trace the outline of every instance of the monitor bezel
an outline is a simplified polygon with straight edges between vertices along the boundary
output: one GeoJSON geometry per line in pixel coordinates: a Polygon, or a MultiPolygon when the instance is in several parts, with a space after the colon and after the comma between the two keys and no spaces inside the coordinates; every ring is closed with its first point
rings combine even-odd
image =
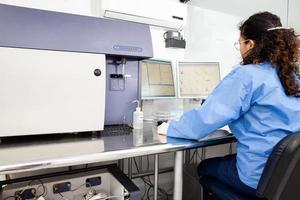
{"type": "Polygon", "coordinates": [[[172,60],[163,59],[151,58],[149,59],[145,59],[140,61],[139,64],[140,74],[139,72],[140,77],[139,82],[139,89],[140,95],[139,95],[141,100],[147,100],[164,99],[176,99],[178,95],[177,88],[177,79],[176,81],[177,76],[176,72],[177,72],[176,66],[176,62],[175,64],[172,60]],[[155,96],[143,97],[142,94],[142,63],[145,62],[145,61],[165,63],[171,64],[172,75],[174,86],[174,96],[155,96]]]}

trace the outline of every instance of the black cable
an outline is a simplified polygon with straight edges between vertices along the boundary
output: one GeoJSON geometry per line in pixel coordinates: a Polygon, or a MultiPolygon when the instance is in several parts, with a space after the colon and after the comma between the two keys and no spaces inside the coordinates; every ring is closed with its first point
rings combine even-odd
{"type": "Polygon", "coordinates": [[[149,159],[149,155],[147,155],[147,171],[149,171],[149,165],[150,167],[149,159]]]}
{"type": "Polygon", "coordinates": [[[71,192],[77,191],[78,190],[87,184],[89,184],[89,188],[90,187],[92,186],[88,183],[84,183],[78,186],[74,189],[70,189],[71,192]]]}
{"type": "MultiPolygon", "coordinates": [[[[143,200],[144,198],[145,197],[147,188],[145,180],[144,181],[142,176],[141,178],[144,183],[144,193],[142,197],[143,200]]],[[[140,171],[138,167],[137,162],[135,158],[133,158],[137,172],[140,173],[140,171]]]]}
{"type": "MultiPolygon", "coordinates": [[[[197,158],[199,158],[199,164],[202,160],[202,159],[200,155],[199,154],[199,153],[197,148],[197,158]]],[[[201,148],[201,152],[202,154],[202,150],[201,148]]],[[[198,163],[197,162],[197,164],[198,164],[198,163]]]]}
{"type": "Polygon", "coordinates": [[[61,199],[67,200],[69,199],[65,197],[59,192],[57,193],[63,198],[61,199]]]}
{"type": "Polygon", "coordinates": [[[149,192],[152,187],[149,187],[147,191],[147,200],[150,200],[149,193],[149,192]]]}
{"type": "Polygon", "coordinates": [[[201,160],[204,160],[205,158],[205,154],[206,148],[204,148],[206,147],[202,148],[201,156],[201,160]]]}
{"type": "Polygon", "coordinates": [[[15,200],[17,197],[17,200],[22,200],[20,197],[16,196],[9,196],[3,199],[4,200],[9,200],[7,199],[13,198],[15,200]]]}
{"type": "MultiPolygon", "coordinates": [[[[190,157],[188,162],[190,162],[187,164],[190,164],[193,159],[194,159],[196,151],[194,151],[192,155],[192,157],[190,157]]],[[[194,163],[194,162],[193,161],[193,163],[194,163]]]]}
{"type": "MultiPolygon", "coordinates": [[[[154,188],[154,186],[150,179],[150,176],[147,176],[148,179],[144,178],[145,183],[149,186],[149,188],[154,188]]],[[[168,200],[168,196],[172,195],[170,194],[169,194],[163,189],[159,187],[158,186],[158,191],[166,196],[167,200],[168,200]]],[[[149,198],[148,194],[149,196],[149,190],[148,188],[147,194],[147,195],[149,198]]]]}
{"type": "MultiPolygon", "coordinates": [[[[151,176],[147,176],[147,178],[145,177],[140,177],[146,185],[150,186],[149,187],[147,191],[147,199],[149,199],[149,192],[151,188],[154,188],[154,184],[151,182],[150,177],[151,176]]],[[[158,186],[158,191],[166,196],[167,200],[170,199],[167,197],[171,194],[169,194],[163,189],[159,187],[158,186]]],[[[133,159],[134,161],[134,163],[138,173],[140,173],[140,170],[138,168],[137,162],[135,158],[133,159]]],[[[144,194],[143,197],[144,199],[144,194]]]]}
{"type": "Polygon", "coordinates": [[[41,179],[37,179],[35,180],[31,180],[28,184],[28,186],[32,186],[30,185],[35,181],[39,181],[43,188],[43,193],[40,195],[39,194],[39,198],[41,196],[44,196],[45,195],[47,191],[45,186],[44,185],[44,184],[41,179]]]}
{"type": "Polygon", "coordinates": [[[195,148],[194,153],[193,164],[197,163],[197,152],[195,148]]]}
{"type": "MultiPolygon", "coordinates": [[[[41,185],[37,186],[36,190],[38,190],[39,186],[42,185],[43,189],[43,193],[40,195],[39,196],[35,195],[35,199],[36,197],[40,197],[46,194],[46,188],[43,183],[42,180],[38,179],[34,180],[30,180],[32,181],[28,182],[27,187],[31,186],[31,185],[34,181],[38,181],[41,183],[39,184],[41,185]]],[[[11,196],[7,197],[3,200],[6,200],[10,198],[14,198],[15,200],[17,197],[17,200],[21,200],[23,199],[19,196],[11,196]]],[[[25,190],[26,189],[23,189],[20,194],[21,195],[25,190]]]]}

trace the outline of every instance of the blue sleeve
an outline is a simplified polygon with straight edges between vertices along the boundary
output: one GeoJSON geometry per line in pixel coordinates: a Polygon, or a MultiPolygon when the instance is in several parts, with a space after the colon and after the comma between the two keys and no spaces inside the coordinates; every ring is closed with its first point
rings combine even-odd
{"type": "Polygon", "coordinates": [[[237,119],[244,113],[249,109],[251,100],[252,92],[252,81],[242,68],[240,67],[235,69],[223,79],[206,100],[203,105],[191,110],[184,113],[178,121],[172,121],[169,126],[167,133],[167,136],[172,137],[192,139],[199,139],[206,136],[211,132],[216,130],[224,126],[237,119]]]}

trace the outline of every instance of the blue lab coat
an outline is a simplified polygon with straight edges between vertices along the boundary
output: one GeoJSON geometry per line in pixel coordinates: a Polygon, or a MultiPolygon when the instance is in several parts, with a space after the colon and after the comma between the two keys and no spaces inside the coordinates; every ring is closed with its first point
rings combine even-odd
{"type": "Polygon", "coordinates": [[[207,135],[211,132],[228,124],[230,129],[237,139],[237,168],[239,176],[242,182],[251,187],[256,189],[263,170],[267,160],[274,146],[284,137],[297,131],[300,131],[300,99],[295,97],[286,96],[278,76],[275,68],[269,62],[265,62],[258,64],[253,64],[238,66],[227,75],[219,84],[207,99],[203,105],[184,113],[181,117],[179,121],[173,121],[170,125],[167,132],[167,136],[192,139],[199,139],[207,135]]]}

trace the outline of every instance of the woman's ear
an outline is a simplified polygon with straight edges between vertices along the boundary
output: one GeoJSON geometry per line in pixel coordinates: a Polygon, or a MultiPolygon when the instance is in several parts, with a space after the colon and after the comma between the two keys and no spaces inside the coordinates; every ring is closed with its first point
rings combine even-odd
{"type": "Polygon", "coordinates": [[[248,43],[249,47],[248,45],[249,49],[251,49],[255,47],[255,41],[250,39],[248,43]]]}

